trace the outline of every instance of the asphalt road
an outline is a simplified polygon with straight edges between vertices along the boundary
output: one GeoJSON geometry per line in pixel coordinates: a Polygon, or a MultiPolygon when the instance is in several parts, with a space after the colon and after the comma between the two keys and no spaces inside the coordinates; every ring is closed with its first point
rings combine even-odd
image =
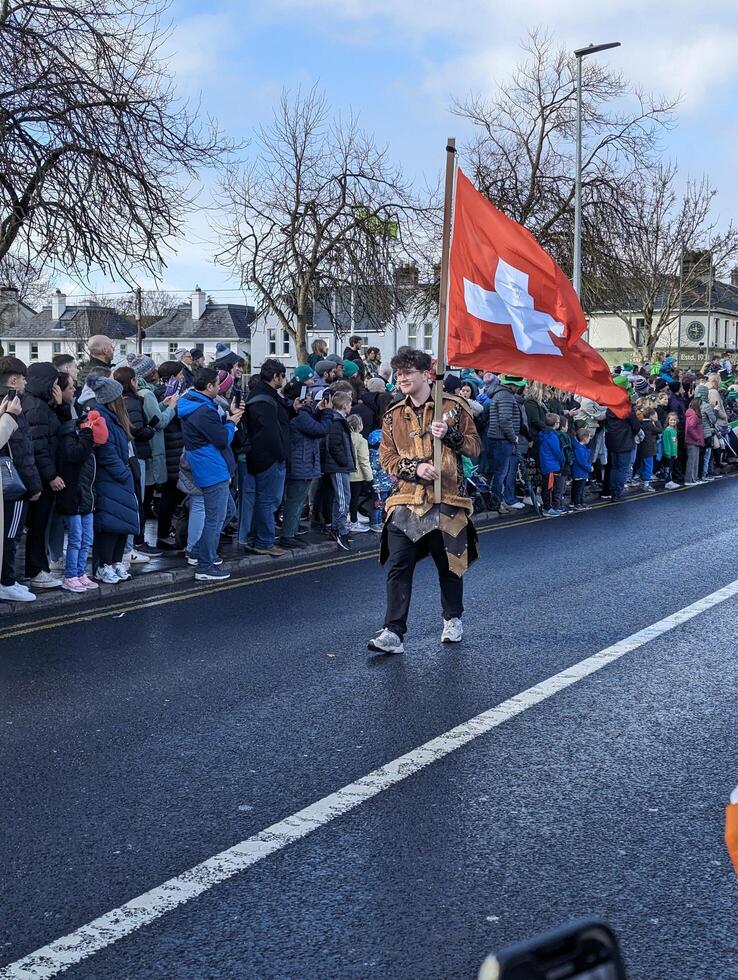
{"type": "MultiPolygon", "coordinates": [[[[405,657],[371,658],[364,642],[381,624],[384,576],[371,558],[264,582],[0,640],[2,807],[0,906],[0,964],[10,964],[446,731],[737,579],[735,519],[738,483],[729,480],[688,491],[482,535],[483,558],[467,575],[465,643],[443,648],[432,564],[419,567],[405,657]]],[[[738,600],[731,598],[389,788],[315,832],[68,969],[71,978],[472,978],[488,951],[583,914],[603,916],[619,934],[632,980],[738,979],[738,887],[722,842],[724,804],[738,779],[735,642],[738,600]]]]}

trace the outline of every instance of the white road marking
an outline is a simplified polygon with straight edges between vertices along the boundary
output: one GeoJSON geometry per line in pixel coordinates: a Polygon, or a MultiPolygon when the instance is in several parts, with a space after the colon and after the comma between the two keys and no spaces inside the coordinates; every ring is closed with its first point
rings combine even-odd
{"type": "Polygon", "coordinates": [[[300,840],[382,792],[527,710],[598,671],[633,651],[738,594],[737,580],[724,587],[535,685],[439,736],[236,845],[214,856],[57,940],[0,969],[0,980],[41,980],[52,977],[100,951],[271,855],[300,840]]]}

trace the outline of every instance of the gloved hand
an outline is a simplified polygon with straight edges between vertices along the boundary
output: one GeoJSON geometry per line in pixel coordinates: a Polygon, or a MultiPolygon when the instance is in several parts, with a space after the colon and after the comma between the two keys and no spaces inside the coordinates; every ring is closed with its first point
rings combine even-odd
{"type": "Polygon", "coordinates": [[[87,415],[84,421],[80,423],[80,428],[89,428],[92,432],[93,444],[97,446],[105,444],[108,440],[109,434],[107,424],[105,420],[97,410],[91,410],[87,415]]]}

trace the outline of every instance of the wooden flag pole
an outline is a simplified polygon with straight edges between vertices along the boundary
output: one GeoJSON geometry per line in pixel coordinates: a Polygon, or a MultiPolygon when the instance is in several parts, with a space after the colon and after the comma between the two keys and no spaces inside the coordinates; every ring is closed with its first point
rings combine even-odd
{"type": "MultiPolygon", "coordinates": [[[[456,161],[455,138],[448,138],[447,147],[442,247],[440,279],[438,345],[436,363],[436,376],[434,386],[434,421],[441,421],[443,417],[443,396],[444,378],[446,367],[448,314],[447,305],[448,299],[452,206],[456,161]]],[[[434,499],[436,504],[441,504],[441,487],[442,441],[435,437],[433,465],[439,475],[434,482],[434,499]]]]}

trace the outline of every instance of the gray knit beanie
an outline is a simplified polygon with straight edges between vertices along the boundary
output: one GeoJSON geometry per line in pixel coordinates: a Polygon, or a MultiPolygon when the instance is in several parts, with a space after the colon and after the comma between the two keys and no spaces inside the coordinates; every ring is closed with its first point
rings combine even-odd
{"type": "Polygon", "coordinates": [[[121,384],[112,378],[101,376],[88,375],[86,382],[86,386],[93,392],[98,403],[102,405],[106,405],[120,397],[123,393],[123,389],[121,384]]]}

